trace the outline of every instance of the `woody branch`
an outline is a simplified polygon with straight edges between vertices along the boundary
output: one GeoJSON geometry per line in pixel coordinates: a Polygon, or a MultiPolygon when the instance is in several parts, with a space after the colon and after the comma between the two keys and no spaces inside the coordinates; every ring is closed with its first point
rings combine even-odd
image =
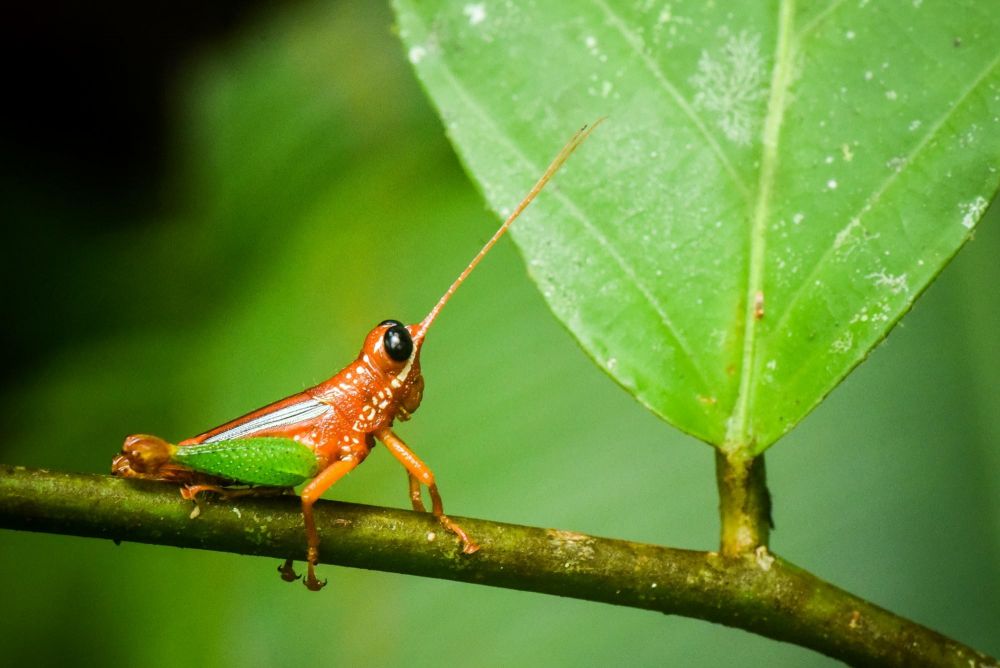
{"type": "MultiPolygon", "coordinates": [[[[856,665],[998,665],[996,660],[838,588],[762,549],[731,556],[601,538],[577,533],[461,518],[461,523],[483,547],[476,555],[462,555],[458,542],[429,515],[399,510],[323,501],[314,507],[321,530],[323,560],[332,564],[426,576],[583,599],[703,619],[804,646],[856,665]]],[[[305,557],[301,514],[297,498],[249,498],[209,503],[196,521],[189,518],[191,508],[171,486],[92,475],[65,474],[0,465],[0,527],[5,528],[231,552],[278,558],[305,557]]]]}

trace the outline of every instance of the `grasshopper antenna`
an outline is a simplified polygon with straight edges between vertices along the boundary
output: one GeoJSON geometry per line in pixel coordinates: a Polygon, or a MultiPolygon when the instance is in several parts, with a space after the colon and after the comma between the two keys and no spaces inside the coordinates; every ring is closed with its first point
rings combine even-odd
{"type": "Polygon", "coordinates": [[[589,125],[585,125],[577,131],[551,162],[543,174],[524,198],[448,289],[426,317],[422,321],[414,337],[415,342],[421,341],[440,311],[467,277],[520,215],[536,197],[570,156],[605,118],[603,117],[589,125]]]}

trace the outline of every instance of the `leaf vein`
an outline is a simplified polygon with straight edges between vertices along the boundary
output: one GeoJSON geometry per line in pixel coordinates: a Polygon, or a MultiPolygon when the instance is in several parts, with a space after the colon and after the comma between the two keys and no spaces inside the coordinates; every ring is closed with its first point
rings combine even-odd
{"type": "Polygon", "coordinates": [[[829,16],[843,5],[846,0],[833,0],[827,7],[818,13],[807,23],[800,29],[797,36],[800,41],[804,40],[807,36],[819,27],[829,16]]]}
{"type": "Polygon", "coordinates": [[[871,211],[878,203],[884,194],[899,177],[913,166],[915,158],[926,148],[952,115],[1000,64],[1000,53],[973,80],[951,107],[946,110],[929,128],[922,138],[905,156],[900,168],[891,172],[855,214],[848,217],[848,223],[832,237],[830,244],[808,274],[798,285],[786,303],[785,308],[772,331],[776,333],[780,331],[797,303],[805,293],[805,288],[814,283],[814,279],[829,262],[837,248],[836,240],[848,231],[851,226],[860,223],[863,216],[871,211]]]}
{"type": "MultiPolygon", "coordinates": [[[[550,194],[560,200],[566,208],[580,223],[584,230],[611,259],[647,303],[659,319],[666,332],[675,342],[682,355],[680,357],[690,368],[702,386],[705,396],[710,396],[712,391],[706,375],[697,362],[699,358],[694,354],[690,345],[657,298],[613,246],[575,202],[557,189],[553,189],[550,194]]],[[[532,172],[540,172],[541,168],[523,153],[513,140],[499,128],[496,122],[457,78],[447,65],[442,60],[441,71],[447,78],[456,94],[464,100],[470,111],[477,115],[491,130],[491,134],[501,140],[512,154],[532,172]]]]}
{"type": "Polygon", "coordinates": [[[688,102],[655,61],[643,48],[640,37],[607,4],[604,0],[592,0],[604,13],[607,19],[623,37],[663,89],[701,135],[744,199],[748,199],[750,191],[719,143],[688,102]]]}

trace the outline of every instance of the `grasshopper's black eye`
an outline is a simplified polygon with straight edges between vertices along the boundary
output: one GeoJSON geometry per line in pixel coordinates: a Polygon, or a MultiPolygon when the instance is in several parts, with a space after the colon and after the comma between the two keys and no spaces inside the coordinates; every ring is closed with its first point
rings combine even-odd
{"type": "Polygon", "coordinates": [[[410,356],[413,350],[413,341],[407,329],[400,323],[396,321],[386,321],[382,324],[394,323],[385,333],[383,339],[383,346],[390,358],[398,362],[406,361],[410,356]]]}

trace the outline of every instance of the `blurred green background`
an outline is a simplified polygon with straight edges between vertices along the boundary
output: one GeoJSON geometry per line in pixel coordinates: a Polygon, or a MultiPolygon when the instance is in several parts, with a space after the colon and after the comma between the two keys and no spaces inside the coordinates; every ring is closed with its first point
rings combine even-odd
{"type": "MultiPolygon", "coordinates": [[[[4,128],[5,307],[2,462],[71,471],[105,472],[124,435],[140,431],[182,439],[327,377],[353,358],[367,329],[384,318],[420,319],[497,224],[461,168],[411,71],[387,7],[370,3],[296,3],[268,9],[195,11],[193,4],[75,22],[73,13],[29,16],[6,30],[25,30],[7,49],[74,34],[48,61],[27,56],[15,82],[14,120],[4,128]]],[[[326,566],[330,584],[320,595],[280,582],[271,559],[0,531],[0,579],[5,609],[0,633],[6,665],[99,662],[103,665],[447,664],[572,664],[830,665],[831,661],[799,648],[697,621],[544,596],[326,566]]],[[[775,509],[774,550],[837,585],[993,654],[1000,653],[1000,365],[999,216],[994,206],[978,233],[883,346],[795,431],[766,455],[775,509]]],[[[711,550],[718,540],[712,451],[655,419],[594,367],[544,307],[511,243],[505,240],[443,313],[422,355],[427,389],[421,412],[399,432],[434,469],[451,513],[711,550]]],[[[328,497],[407,508],[405,473],[378,448],[370,459],[328,497]]]]}

